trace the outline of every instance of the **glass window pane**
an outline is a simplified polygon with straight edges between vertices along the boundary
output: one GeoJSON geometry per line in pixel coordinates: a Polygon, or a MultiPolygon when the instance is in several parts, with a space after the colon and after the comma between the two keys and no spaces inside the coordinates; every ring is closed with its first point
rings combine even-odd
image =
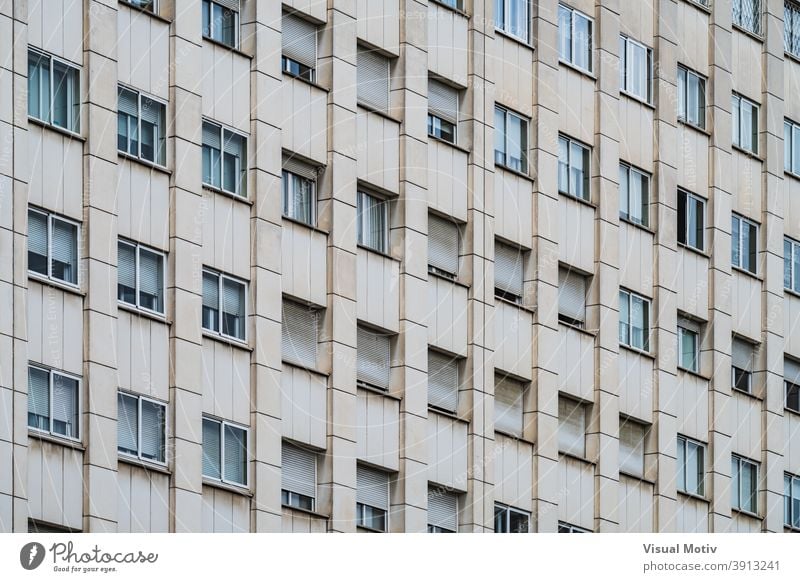
{"type": "Polygon", "coordinates": [[[128,394],[118,393],[117,404],[118,402],[118,451],[133,455],[138,455],[138,398],[128,394]]]}
{"type": "Polygon", "coordinates": [[[495,110],[495,126],[494,130],[495,150],[495,162],[501,164],[506,164],[506,114],[504,110],[496,107],[495,110]]]}
{"type": "Polygon", "coordinates": [[[678,243],[687,244],[688,225],[687,216],[688,212],[687,203],[687,194],[679,189],[677,196],[677,239],[678,243]]]}
{"type": "Polygon", "coordinates": [[[508,115],[508,142],[507,165],[513,169],[519,171],[523,171],[523,160],[525,143],[524,128],[525,124],[522,119],[514,115],[508,115]]]}
{"type": "Polygon", "coordinates": [[[239,484],[247,484],[247,452],[246,433],[243,429],[225,424],[224,429],[224,479],[239,484]]]}
{"type": "Polygon", "coordinates": [[[630,345],[629,330],[629,323],[630,311],[629,306],[630,302],[630,298],[628,294],[624,292],[619,292],[619,342],[625,345],[630,345]]]}
{"type": "Polygon", "coordinates": [[[800,126],[793,126],[792,131],[792,138],[791,142],[792,146],[792,171],[797,174],[800,174],[800,126]]]}
{"type": "Polygon", "coordinates": [[[78,281],[78,228],[75,224],[54,218],[52,222],[51,263],[51,277],[76,285],[78,281]]]}
{"type": "Polygon", "coordinates": [[[735,145],[740,146],[740,125],[741,121],[740,117],[740,104],[739,99],[735,94],[732,98],[732,143],[735,145]]]}
{"type": "Polygon", "coordinates": [[[678,470],[677,489],[683,491],[687,491],[686,478],[686,469],[687,471],[686,462],[686,440],[680,437],[677,439],[677,464],[678,470]]]}
{"type": "Polygon", "coordinates": [[[733,508],[740,508],[739,492],[740,486],[739,461],[738,458],[734,457],[733,456],[731,466],[731,504],[733,508]]]}
{"type": "Polygon", "coordinates": [[[629,203],[628,199],[629,191],[629,171],[628,166],[620,165],[619,170],[619,187],[620,209],[620,216],[624,218],[629,218],[629,203]]]}
{"type": "Polygon", "coordinates": [[[560,192],[569,193],[568,175],[569,171],[569,145],[567,140],[563,137],[559,137],[559,149],[558,172],[558,188],[560,192]]]}
{"type": "Polygon", "coordinates": [[[52,377],[53,384],[52,397],[52,432],[71,438],[78,438],[79,419],[78,414],[78,380],[59,375],[54,373],[52,377]]]}
{"type": "Polygon", "coordinates": [[[686,487],[688,492],[695,494],[699,494],[699,476],[697,468],[698,468],[698,449],[696,444],[692,443],[687,443],[687,460],[686,458],[687,467],[686,471],[687,481],[686,487]]]}
{"type": "Polygon", "coordinates": [[[678,100],[678,117],[681,119],[687,119],[687,95],[686,97],[687,84],[686,79],[687,73],[686,69],[679,67],[678,70],[677,82],[678,100]]]}
{"type": "Polygon", "coordinates": [[[757,227],[747,222],[745,231],[747,234],[746,244],[747,258],[746,267],[749,272],[756,273],[757,269],[757,227]]]}
{"type": "Polygon", "coordinates": [[[787,120],[784,123],[784,138],[783,142],[784,148],[784,169],[787,171],[792,171],[792,141],[791,143],[792,135],[792,127],[787,120]]]}
{"type": "Polygon", "coordinates": [[[559,43],[559,52],[560,58],[568,62],[572,62],[572,39],[571,16],[571,10],[562,5],[559,5],[558,37],[559,43]]]}
{"type": "Polygon", "coordinates": [[[792,289],[797,292],[800,292],[800,249],[795,242],[792,246],[793,267],[792,276],[792,289]]]}
{"type": "Polygon", "coordinates": [[[202,445],[203,453],[203,467],[202,474],[213,479],[221,479],[221,459],[220,424],[219,422],[203,418],[203,425],[202,445]]]}
{"type": "Polygon", "coordinates": [[[148,400],[142,399],[141,404],[142,427],[141,446],[141,453],[143,458],[159,462],[164,462],[165,458],[165,422],[166,410],[164,406],[148,400]]]}
{"type": "Polygon", "coordinates": [[[732,258],[732,265],[737,267],[741,266],[740,261],[741,236],[740,229],[740,219],[734,216],[732,219],[732,238],[731,242],[732,258]]]}
{"type": "Polygon", "coordinates": [[[584,148],[578,144],[574,142],[570,144],[570,192],[577,197],[586,199],[588,192],[586,186],[585,165],[584,148]]]}
{"type": "Polygon", "coordinates": [[[62,63],[55,61],[53,65],[53,116],[52,121],[54,125],[71,130],[77,129],[77,109],[79,101],[78,75],[76,70],[62,63]]]}
{"type": "Polygon", "coordinates": [[[136,306],[136,295],[135,291],[136,281],[136,248],[130,244],[119,242],[118,247],[118,300],[136,306]]]}
{"type": "Polygon", "coordinates": [[[502,30],[505,29],[505,0],[494,0],[494,9],[495,27],[502,30]]]}
{"type": "Polygon", "coordinates": [[[574,53],[573,57],[576,65],[586,70],[591,70],[591,23],[589,19],[577,13],[573,13],[575,31],[574,32],[574,53]]]}
{"type": "Polygon", "coordinates": [[[48,252],[49,247],[48,226],[49,221],[47,215],[34,211],[29,211],[28,216],[28,270],[47,276],[48,274],[48,252]]]}
{"type": "Polygon", "coordinates": [[[687,97],[687,120],[693,124],[698,125],[699,121],[699,78],[695,75],[690,73],[688,74],[687,97]]]}

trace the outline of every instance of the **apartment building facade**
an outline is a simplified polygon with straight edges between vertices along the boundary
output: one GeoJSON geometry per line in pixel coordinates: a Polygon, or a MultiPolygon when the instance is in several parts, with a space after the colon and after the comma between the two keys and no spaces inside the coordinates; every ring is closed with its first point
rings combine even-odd
{"type": "Polygon", "coordinates": [[[0,531],[169,532],[748,532],[800,531],[800,159],[800,4],[787,0],[563,0],[10,0],[0,3],[0,479],[0,531]]]}

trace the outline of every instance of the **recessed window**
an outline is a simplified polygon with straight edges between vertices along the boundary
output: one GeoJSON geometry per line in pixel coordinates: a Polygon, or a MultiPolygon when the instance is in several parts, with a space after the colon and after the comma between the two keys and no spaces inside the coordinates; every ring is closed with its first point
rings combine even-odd
{"type": "Polygon", "coordinates": [[[677,330],[678,350],[678,367],[684,370],[690,371],[695,373],[699,373],[699,324],[693,321],[679,317],[679,321],[677,330]]]}
{"type": "Polygon", "coordinates": [[[202,127],[202,159],[203,185],[246,198],[247,151],[246,137],[212,122],[204,120],[202,127]]]}
{"type": "Polygon", "coordinates": [[[460,235],[459,226],[451,220],[429,213],[428,230],[428,266],[429,272],[452,279],[456,278],[458,273],[459,259],[460,235]]]}
{"type": "Polygon", "coordinates": [[[125,0],[130,4],[134,5],[142,10],[151,12],[157,14],[157,4],[156,0],[125,0]]]}
{"type": "Polygon", "coordinates": [[[31,365],[28,369],[28,426],[36,430],[76,440],[80,438],[79,427],[79,399],[80,379],[62,372],[31,365]]]}
{"type": "Polygon", "coordinates": [[[135,243],[119,240],[118,245],[118,300],[123,303],[160,314],[164,314],[164,268],[165,258],[163,253],[148,248],[135,243]]]}
{"type": "Polygon", "coordinates": [[[753,102],[737,94],[732,94],[732,144],[742,149],[754,154],[758,154],[758,126],[759,106],[753,102]]]}
{"type": "Polygon", "coordinates": [[[757,513],[758,475],[758,464],[754,462],[734,454],[732,455],[731,478],[731,496],[732,508],[747,511],[751,513],[757,513]]]}
{"type": "Polygon", "coordinates": [[[652,103],[652,90],[653,62],[652,49],[624,35],[620,35],[619,46],[620,70],[620,90],[630,96],[648,103],[652,103]]]}
{"type": "Polygon", "coordinates": [[[785,526],[796,530],[800,530],[800,476],[788,474],[787,472],[784,476],[784,520],[785,526]]]}
{"type": "Polygon", "coordinates": [[[644,477],[644,458],[646,426],[630,419],[621,419],[619,429],[619,455],[620,471],[636,477],[644,477]]]}
{"type": "Polygon", "coordinates": [[[315,81],[317,53],[317,26],[295,14],[284,13],[282,20],[282,68],[285,73],[311,82],[315,81]]]}
{"type": "Polygon", "coordinates": [[[704,496],[705,452],[705,445],[687,437],[679,435],[677,441],[678,490],[687,493],[700,496],[704,496]]]}
{"type": "Polygon", "coordinates": [[[29,208],[28,215],[28,271],[41,275],[50,279],[74,285],[78,285],[78,251],[79,227],[77,223],[61,217],[39,210],[29,208]]]}
{"type": "Polygon", "coordinates": [[[528,533],[530,530],[530,512],[511,507],[504,504],[495,503],[494,518],[494,529],[495,533],[528,533]]]}
{"type": "Polygon", "coordinates": [[[558,521],[558,533],[591,533],[591,531],[587,529],[583,528],[561,521],[558,521]]]}
{"type": "Polygon", "coordinates": [[[649,197],[650,175],[625,163],[620,163],[619,174],[620,218],[644,226],[649,226],[649,197]]]}
{"type": "Polygon", "coordinates": [[[388,335],[360,326],[357,326],[357,382],[361,385],[385,391],[389,389],[391,362],[391,341],[388,335]]]}
{"type": "Polygon", "coordinates": [[[559,321],[573,326],[583,327],[586,319],[586,307],[587,277],[584,275],[568,267],[563,267],[559,266],[558,312],[559,321]]]}
{"type": "Polygon", "coordinates": [[[317,457],[316,453],[284,441],[282,445],[282,505],[309,511],[316,511],[316,485],[317,475],[316,471],[317,457]]]}
{"type": "Polygon", "coordinates": [[[117,129],[118,145],[118,150],[128,155],[163,166],[166,164],[166,105],[162,102],[134,90],[118,86],[118,125],[117,129]]]}
{"type": "Polygon", "coordinates": [[[800,177],[800,125],[787,119],[784,122],[784,170],[800,177]]]}
{"type": "Polygon", "coordinates": [[[319,168],[306,164],[292,157],[284,156],[282,176],[282,208],[283,216],[311,226],[316,225],[316,187],[319,168]]]}
{"type": "Polygon", "coordinates": [[[495,105],[495,125],[494,129],[495,145],[495,164],[518,172],[527,173],[528,127],[528,120],[514,113],[503,107],[495,105]]]}
{"type": "Polygon", "coordinates": [[[705,78],[701,76],[696,72],[681,65],[678,65],[677,86],[678,84],[678,119],[696,127],[703,129],[705,128],[705,89],[706,83],[705,78]]]}
{"type": "Polygon", "coordinates": [[[522,304],[523,290],[524,253],[521,249],[499,241],[495,241],[495,296],[516,303],[522,304]]]}
{"type": "Polygon", "coordinates": [[[284,299],[282,314],[282,356],[284,361],[304,367],[312,369],[316,368],[317,362],[317,353],[320,310],[292,301],[284,299]]]}
{"type": "Polygon", "coordinates": [[[239,340],[245,341],[246,301],[246,283],[220,273],[204,269],[202,285],[203,298],[202,325],[204,330],[239,340]]]}
{"type": "Polygon", "coordinates": [[[784,239],[784,288],[788,290],[800,293],[800,242],[794,240],[786,237],[784,239]]]}
{"type": "Polygon", "coordinates": [[[433,0],[436,2],[454,9],[457,10],[463,11],[463,0],[433,0]]]}
{"type": "Polygon", "coordinates": [[[160,463],[165,463],[165,447],[166,405],[151,399],[128,393],[119,391],[117,396],[118,410],[118,451],[123,454],[145,460],[160,463]]]}
{"type": "Polygon", "coordinates": [[[458,495],[439,487],[428,486],[428,533],[455,533],[458,529],[458,495]]]}
{"type": "Polygon", "coordinates": [[[239,38],[239,0],[203,0],[202,7],[202,33],[204,37],[234,48],[238,48],[239,38]]]}
{"type": "Polygon", "coordinates": [[[223,420],[214,419],[203,416],[202,425],[202,441],[203,457],[202,474],[206,478],[247,488],[248,478],[247,464],[248,460],[248,429],[223,420]]]}
{"type": "Polygon", "coordinates": [[[784,5],[784,39],[785,51],[795,56],[800,57],[800,3],[790,0],[785,0],[784,5]]]}
{"type": "Polygon", "coordinates": [[[785,358],[784,363],[785,407],[789,410],[800,413],[800,363],[794,359],[785,358]]]}
{"type": "Polygon", "coordinates": [[[619,343],[624,345],[645,351],[649,351],[649,331],[650,309],[650,300],[630,291],[620,289],[619,297],[620,304],[619,335],[619,343]]]}
{"type": "Polygon", "coordinates": [[[359,465],[357,469],[356,514],[356,526],[362,528],[377,532],[388,532],[389,484],[389,476],[386,472],[359,465]]]}
{"type": "Polygon", "coordinates": [[[733,24],[755,34],[761,34],[761,0],[732,0],[732,20],[733,24]]]}
{"type": "Polygon", "coordinates": [[[389,201],[370,193],[359,191],[357,195],[357,241],[359,245],[380,253],[387,253],[388,247],[389,201]]]}
{"type": "Polygon", "coordinates": [[[583,200],[590,200],[590,189],[589,185],[590,175],[590,148],[563,135],[559,135],[558,184],[559,193],[570,195],[583,200]]]}
{"type": "Polygon", "coordinates": [[[450,412],[455,412],[457,408],[459,387],[459,359],[434,350],[428,350],[428,400],[429,406],[450,412]]]}
{"type": "Polygon", "coordinates": [[[457,143],[457,132],[459,101],[459,90],[435,79],[429,79],[428,86],[428,135],[453,144],[457,143]]]}
{"type": "Polygon", "coordinates": [[[732,214],[732,233],[731,237],[732,259],[732,266],[745,270],[753,274],[757,274],[757,256],[758,248],[757,244],[758,232],[758,228],[756,224],[740,215],[732,214]]]}
{"type": "Polygon", "coordinates": [[[734,336],[732,343],[732,388],[748,394],[752,393],[752,383],[753,361],[754,346],[750,343],[734,336]]]}
{"type": "Polygon", "coordinates": [[[704,251],[704,232],[705,200],[685,190],[679,189],[677,193],[677,216],[678,224],[677,239],[679,244],[692,248],[699,251],[704,251]]]}
{"type": "Polygon", "coordinates": [[[558,38],[560,59],[588,72],[592,72],[592,42],[593,20],[586,15],[570,7],[559,4],[558,38]]]}
{"type": "Polygon", "coordinates": [[[495,384],[494,404],[495,412],[495,430],[516,437],[522,437],[524,428],[523,411],[523,399],[525,391],[525,383],[507,376],[495,375],[495,384]]]}
{"type": "Polygon", "coordinates": [[[586,406],[578,401],[563,397],[559,397],[558,404],[558,413],[559,417],[558,432],[558,438],[559,452],[568,453],[582,458],[585,457],[586,406]]]}
{"type": "Polygon", "coordinates": [[[29,49],[28,54],[28,116],[44,123],[76,133],[80,133],[80,73],[79,69],[57,58],[37,50],[29,49]]]}
{"type": "Polygon", "coordinates": [[[529,0],[494,0],[494,10],[495,28],[524,42],[528,42],[529,34],[529,0]]]}
{"type": "Polygon", "coordinates": [[[364,46],[358,46],[356,67],[357,71],[357,101],[368,108],[383,112],[388,112],[390,99],[390,59],[364,46]]]}

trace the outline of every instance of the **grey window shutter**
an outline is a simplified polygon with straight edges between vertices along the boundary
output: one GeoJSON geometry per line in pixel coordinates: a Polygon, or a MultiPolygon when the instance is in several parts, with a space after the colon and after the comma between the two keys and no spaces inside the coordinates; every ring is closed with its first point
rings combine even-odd
{"type": "Polygon", "coordinates": [[[118,112],[126,114],[138,118],[138,94],[135,92],[119,86],[118,91],[118,112]]]}
{"type": "Polygon", "coordinates": [[[118,448],[134,454],[138,451],[138,399],[134,396],[118,392],[118,448]]]}
{"type": "Polygon", "coordinates": [[[66,436],[73,437],[78,437],[78,411],[77,396],[78,382],[73,379],[62,376],[58,374],[53,374],[53,408],[52,415],[54,426],[54,430],[56,430],[56,423],[63,423],[64,430],[60,432],[66,436]]]}
{"type": "Polygon", "coordinates": [[[495,384],[495,429],[514,435],[519,436],[523,433],[523,409],[522,400],[524,388],[522,383],[507,377],[502,378],[498,377],[495,384]]]}
{"type": "Polygon", "coordinates": [[[389,110],[389,59],[367,48],[359,47],[357,57],[357,97],[358,101],[370,107],[383,111],[389,110]]]}
{"type": "Polygon", "coordinates": [[[202,131],[202,140],[203,145],[219,150],[221,150],[221,127],[215,124],[208,122],[203,122],[202,131]]]}
{"type": "Polygon", "coordinates": [[[752,373],[753,363],[753,352],[754,350],[752,344],[734,337],[732,347],[732,366],[752,373]]]}
{"type": "Polygon", "coordinates": [[[559,427],[558,432],[559,450],[565,452],[577,455],[582,457],[585,453],[585,408],[580,403],[564,398],[559,398],[559,427]]]}
{"type": "Polygon", "coordinates": [[[435,116],[455,124],[458,120],[458,108],[459,94],[456,89],[436,80],[429,79],[428,90],[428,103],[429,113],[435,116]]]}
{"type": "Polygon", "coordinates": [[[284,442],[282,446],[282,489],[312,498],[316,498],[316,454],[310,451],[304,450],[294,445],[284,442]]]}
{"type": "Polygon", "coordinates": [[[361,503],[369,506],[388,511],[389,501],[389,478],[387,473],[377,470],[359,465],[357,468],[357,503],[361,503]]]}
{"type": "Polygon", "coordinates": [[[582,322],[585,320],[586,297],[586,278],[579,274],[563,267],[559,269],[559,289],[558,293],[559,305],[559,314],[563,315],[571,319],[582,322]]]}
{"type": "Polygon", "coordinates": [[[800,363],[794,360],[785,357],[784,364],[784,376],[785,380],[791,383],[796,384],[800,384],[800,363]]]}
{"type": "Polygon", "coordinates": [[[428,525],[439,527],[452,532],[456,532],[458,528],[458,498],[454,493],[445,491],[430,486],[428,492],[428,525]]]}
{"type": "Polygon", "coordinates": [[[372,332],[359,326],[357,330],[357,376],[358,380],[375,387],[388,389],[390,376],[390,341],[387,336],[372,332]]]}
{"type": "MultiPolygon", "coordinates": [[[[30,414],[50,419],[50,401],[49,374],[46,370],[30,367],[29,372],[28,410],[30,414]]],[[[47,430],[48,426],[38,426],[35,427],[47,430]]]]}
{"type": "Polygon", "coordinates": [[[318,323],[318,312],[314,310],[291,301],[283,301],[282,350],[284,359],[305,367],[314,368],[317,362],[318,323]]]}
{"type": "Polygon", "coordinates": [[[499,242],[495,242],[495,286],[499,289],[511,294],[521,297],[523,293],[523,260],[521,251],[515,247],[499,242]]]}
{"type": "Polygon", "coordinates": [[[434,215],[429,215],[428,250],[428,265],[454,276],[458,273],[459,250],[459,231],[457,225],[450,221],[434,215]]]}
{"type": "Polygon", "coordinates": [[[620,469],[634,475],[639,475],[643,474],[644,450],[644,430],[642,426],[632,422],[624,422],[620,424],[619,435],[619,451],[620,469]]]}
{"type": "Polygon", "coordinates": [[[219,276],[208,272],[203,272],[203,306],[218,310],[220,306],[219,303],[219,276]]]}
{"type": "Polygon", "coordinates": [[[430,405],[450,411],[456,411],[459,387],[458,368],[458,362],[455,358],[433,351],[428,351],[428,400],[430,405]]]}
{"type": "Polygon", "coordinates": [[[73,269],[77,269],[77,226],[53,217],[52,242],[52,252],[53,260],[69,265],[73,269]]]}
{"type": "Polygon", "coordinates": [[[161,255],[140,248],[140,288],[142,292],[153,295],[160,296],[162,292],[163,283],[162,282],[162,259],[161,255]]]}
{"type": "Polygon", "coordinates": [[[135,289],[135,247],[125,243],[119,242],[118,245],[118,284],[135,289]]]}
{"type": "Polygon", "coordinates": [[[204,418],[203,421],[203,441],[202,445],[203,451],[203,475],[215,479],[221,479],[221,473],[220,422],[204,418]]]}
{"type": "Polygon", "coordinates": [[[29,211],[28,218],[28,248],[30,252],[47,257],[47,224],[48,220],[47,216],[41,213],[33,211],[29,211]]]}
{"type": "Polygon", "coordinates": [[[315,68],[316,64],[317,42],[317,26],[295,15],[284,14],[282,21],[282,51],[284,56],[288,58],[311,68],[315,68]]]}
{"type": "Polygon", "coordinates": [[[301,161],[295,157],[283,155],[283,169],[296,175],[300,176],[309,180],[316,181],[317,176],[319,169],[311,165],[301,161]]]}
{"type": "Polygon", "coordinates": [[[141,440],[141,453],[143,457],[162,462],[166,459],[164,457],[165,435],[165,406],[157,403],[146,400],[142,400],[141,405],[141,440]]]}
{"type": "Polygon", "coordinates": [[[247,481],[247,437],[244,429],[239,428],[232,426],[226,424],[224,444],[225,448],[225,480],[237,483],[244,485],[247,481]]]}
{"type": "Polygon", "coordinates": [[[212,0],[217,4],[223,7],[234,11],[239,12],[240,8],[240,0],[212,0]]]}
{"type": "Polygon", "coordinates": [[[163,132],[164,104],[150,98],[142,97],[142,101],[141,114],[142,120],[158,126],[160,131],[163,132]]]}

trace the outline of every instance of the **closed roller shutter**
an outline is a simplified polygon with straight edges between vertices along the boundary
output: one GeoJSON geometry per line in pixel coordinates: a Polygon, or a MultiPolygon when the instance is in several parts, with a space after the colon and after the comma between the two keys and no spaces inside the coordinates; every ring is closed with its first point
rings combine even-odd
{"type": "Polygon", "coordinates": [[[390,341],[389,337],[368,330],[362,327],[358,327],[357,332],[357,379],[369,385],[388,390],[390,375],[390,341]]]}
{"type": "Polygon", "coordinates": [[[388,511],[389,501],[389,478],[387,473],[377,470],[359,465],[357,469],[357,503],[363,504],[380,509],[388,511]]]}
{"type": "Polygon", "coordinates": [[[458,92],[456,89],[436,80],[430,79],[428,86],[428,103],[429,113],[435,116],[455,124],[458,120],[458,92]]]}
{"type": "Polygon", "coordinates": [[[496,242],[495,247],[495,288],[520,298],[523,293],[523,265],[522,252],[517,248],[500,242],[496,242]]]}
{"type": "Polygon", "coordinates": [[[381,111],[387,111],[389,107],[389,59],[365,47],[359,47],[357,58],[357,98],[359,102],[381,111]]]}
{"type": "Polygon", "coordinates": [[[450,221],[434,215],[429,215],[428,252],[428,264],[435,269],[455,277],[458,271],[459,251],[459,231],[457,225],[450,221]]]}
{"type": "Polygon", "coordinates": [[[458,497],[453,493],[444,491],[431,487],[428,491],[428,525],[439,527],[448,531],[456,532],[458,528],[458,497]]]}
{"type": "Polygon", "coordinates": [[[314,69],[316,63],[317,41],[317,27],[308,21],[294,15],[284,14],[282,21],[282,51],[284,56],[292,60],[314,69]]]}
{"type": "Polygon", "coordinates": [[[428,397],[430,405],[439,408],[450,411],[455,411],[457,407],[459,385],[458,370],[458,362],[455,358],[433,351],[428,352],[428,397]]]}
{"type": "Polygon", "coordinates": [[[583,323],[585,319],[586,295],[586,278],[579,274],[563,267],[559,269],[559,290],[558,294],[559,304],[559,314],[573,321],[583,323]]]}
{"type": "Polygon", "coordinates": [[[317,361],[318,323],[318,312],[314,310],[291,301],[283,301],[282,343],[283,359],[305,367],[315,368],[317,361]]]}
{"type": "Polygon", "coordinates": [[[497,377],[495,384],[495,429],[516,436],[521,436],[523,431],[523,406],[522,402],[523,398],[524,387],[522,383],[513,379],[506,377],[497,377]]]}
{"type": "Polygon", "coordinates": [[[304,450],[288,443],[283,443],[282,448],[282,489],[312,498],[316,498],[316,455],[312,452],[304,450]]]}

